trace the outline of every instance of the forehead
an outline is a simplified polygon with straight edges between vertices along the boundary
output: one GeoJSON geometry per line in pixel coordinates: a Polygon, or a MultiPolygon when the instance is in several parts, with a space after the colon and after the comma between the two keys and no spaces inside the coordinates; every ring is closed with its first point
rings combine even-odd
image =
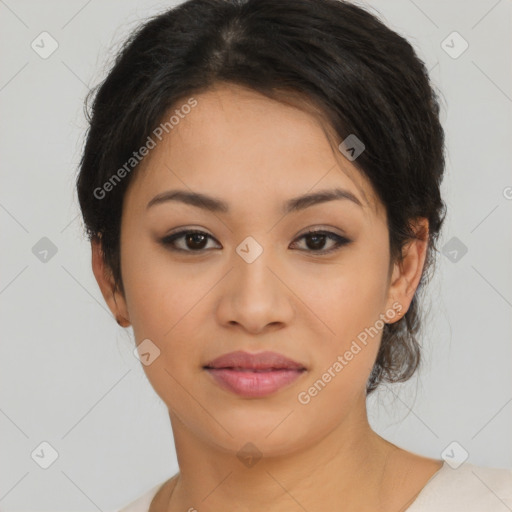
{"type": "MultiPolygon", "coordinates": [[[[320,189],[340,187],[350,191],[359,198],[367,211],[379,206],[370,183],[353,164],[346,159],[328,139],[325,125],[318,116],[293,106],[269,98],[245,87],[223,83],[193,97],[197,105],[175,118],[175,123],[142,161],[127,193],[149,200],[155,195],[171,188],[202,192],[224,197],[230,202],[230,198],[257,199],[279,197],[281,201],[320,189]]],[[[190,98],[185,96],[181,102],[177,102],[163,120],[167,120],[190,98]]]]}

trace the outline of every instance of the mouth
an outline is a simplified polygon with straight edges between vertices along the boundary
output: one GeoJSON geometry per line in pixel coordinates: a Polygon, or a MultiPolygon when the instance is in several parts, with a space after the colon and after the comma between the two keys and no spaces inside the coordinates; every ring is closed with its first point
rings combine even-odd
{"type": "Polygon", "coordinates": [[[278,371],[305,371],[305,369],[278,368],[265,368],[259,369],[239,367],[213,367],[205,366],[202,368],[209,370],[230,370],[242,372],[253,373],[273,372],[278,371]]]}
{"type": "Polygon", "coordinates": [[[221,387],[240,396],[248,398],[259,398],[267,396],[276,392],[288,386],[300,377],[307,370],[287,369],[277,369],[257,370],[233,368],[204,368],[221,387]]]}
{"type": "Polygon", "coordinates": [[[274,393],[288,386],[308,371],[305,366],[282,355],[274,352],[264,352],[255,354],[239,351],[219,357],[202,367],[213,379],[221,387],[238,395],[249,398],[260,398],[274,393]]]}

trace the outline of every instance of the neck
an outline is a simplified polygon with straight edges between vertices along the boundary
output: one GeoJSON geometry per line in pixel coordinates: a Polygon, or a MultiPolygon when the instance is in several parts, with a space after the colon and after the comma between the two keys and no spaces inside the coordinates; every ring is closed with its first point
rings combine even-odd
{"type": "Polygon", "coordinates": [[[386,477],[390,456],[399,449],[376,434],[367,422],[366,407],[362,408],[333,430],[312,434],[316,441],[307,444],[298,442],[294,444],[295,448],[284,453],[263,439],[258,445],[259,454],[252,458],[243,456],[240,449],[245,446],[245,455],[251,455],[245,439],[235,440],[230,438],[225,441],[233,446],[231,450],[196,435],[189,429],[171,412],[170,416],[180,471],[167,507],[168,512],[197,509],[205,512],[223,510],[241,510],[275,512],[295,512],[301,508],[310,511],[334,509],[333,503],[342,504],[345,510],[378,510],[388,484],[386,477]]]}

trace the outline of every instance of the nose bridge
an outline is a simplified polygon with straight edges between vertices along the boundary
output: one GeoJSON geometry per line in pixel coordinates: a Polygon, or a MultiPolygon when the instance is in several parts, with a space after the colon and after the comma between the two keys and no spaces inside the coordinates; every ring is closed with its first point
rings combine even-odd
{"type": "Polygon", "coordinates": [[[233,270],[226,289],[224,289],[221,301],[222,306],[219,310],[221,321],[226,324],[234,322],[253,332],[260,332],[267,324],[286,323],[291,319],[292,307],[286,295],[286,290],[274,274],[280,272],[276,267],[277,258],[274,258],[273,249],[270,245],[266,247],[257,241],[255,237],[249,236],[236,247],[233,262],[233,270]]]}
{"type": "Polygon", "coordinates": [[[275,288],[275,277],[270,271],[268,267],[272,268],[272,263],[273,257],[271,244],[268,243],[268,236],[265,244],[258,242],[254,236],[248,236],[236,247],[235,251],[237,255],[235,266],[240,286],[250,293],[267,293],[275,288]]]}
{"type": "MultiPolygon", "coordinates": [[[[265,242],[260,243],[255,237],[249,235],[243,240],[238,245],[235,250],[238,255],[246,264],[251,265],[259,259],[261,260],[262,253],[267,253],[266,257],[268,257],[268,249],[270,245],[268,242],[268,237],[265,238],[265,242]],[[265,243],[266,251],[263,246],[263,243],[265,243]]],[[[258,235],[258,239],[262,240],[263,235],[258,235]]]]}

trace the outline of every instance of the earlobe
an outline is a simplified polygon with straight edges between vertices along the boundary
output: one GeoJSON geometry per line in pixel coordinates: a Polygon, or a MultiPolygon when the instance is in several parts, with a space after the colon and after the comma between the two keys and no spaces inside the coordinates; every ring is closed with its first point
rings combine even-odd
{"type": "Polygon", "coordinates": [[[128,327],[130,324],[130,322],[123,317],[119,315],[116,318],[117,323],[122,327],[128,327]]]}
{"type": "Polygon", "coordinates": [[[107,267],[104,260],[100,238],[91,240],[92,266],[93,272],[104,299],[119,325],[125,327],[130,325],[128,318],[127,310],[125,300],[121,293],[116,288],[112,273],[107,267]]]}

